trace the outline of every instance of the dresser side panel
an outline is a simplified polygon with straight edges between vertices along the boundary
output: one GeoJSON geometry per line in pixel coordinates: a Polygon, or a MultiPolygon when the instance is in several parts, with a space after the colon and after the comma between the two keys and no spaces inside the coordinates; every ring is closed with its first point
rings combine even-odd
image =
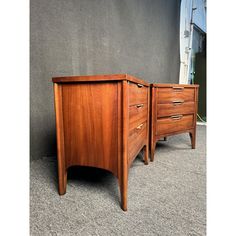
{"type": "Polygon", "coordinates": [[[90,166],[105,169],[110,171],[117,176],[118,156],[117,150],[118,150],[118,82],[95,82],[93,83],[82,83],[64,84],[62,89],[63,103],[64,133],[66,163],[67,167],[74,165],[90,166]]]}

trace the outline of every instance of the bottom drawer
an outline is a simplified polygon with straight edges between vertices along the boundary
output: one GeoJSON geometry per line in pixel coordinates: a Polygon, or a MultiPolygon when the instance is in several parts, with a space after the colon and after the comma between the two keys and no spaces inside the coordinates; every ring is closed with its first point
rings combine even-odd
{"type": "Polygon", "coordinates": [[[158,135],[167,134],[184,130],[189,129],[191,129],[193,126],[194,119],[193,115],[175,115],[177,116],[172,116],[167,118],[163,118],[157,119],[156,130],[156,135],[158,135]]]}
{"type": "Polygon", "coordinates": [[[130,130],[129,134],[128,143],[128,163],[131,163],[135,158],[142,147],[145,143],[147,138],[147,123],[146,121],[142,123],[135,128],[131,130],[130,130]]]}

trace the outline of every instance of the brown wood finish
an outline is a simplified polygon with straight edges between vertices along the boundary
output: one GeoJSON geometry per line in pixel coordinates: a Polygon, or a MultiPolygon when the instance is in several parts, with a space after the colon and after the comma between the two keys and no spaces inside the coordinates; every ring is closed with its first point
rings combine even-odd
{"type": "Polygon", "coordinates": [[[131,75],[125,74],[114,74],[112,75],[95,75],[77,76],[72,76],[60,77],[56,77],[52,78],[52,81],[55,83],[63,83],[82,82],[91,82],[106,81],[110,81],[108,82],[115,81],[121,81],[126,80],[137,84],[141,84],[145,86],[150,86],[148,85],[150,84],[145,81],[131,75]]]}
{"type": "Polygon", "coordinates": [[[154,86],[152,86],[150,87],[151,93],[150,106],[149,106],[151,110],[150,121],[150,140],[149,145],[150,143],[150,155],[151,153],[150,160],[152,161],[154,160],[154,156],[156,140],[155,130],[156,128],[156,113],[157,115],[156,108],[157,108],[156,103],[156,90],[154,86]]]}
{"type": "Polygon", "coordinates": [[[140,103],[142,104],[133,105],[129,107],[129,129],[132,129],[137,127],[142,122],[147,120],[148,108],[148,103],[144,104],[140,103]]]}
{"type": "Polygon", "coordinates": [[[171,133],[193,128],[194,125],[193,120],[193,115],[191,114],[189,115],[177,115],[165,118],[163,118],[157,119],[156,126],[156,135],[160,135],[168,133],[171,133]]]}
{"type": "Polygon", "coordinates": [[[57,151],[58,167],[59,193],[61,195],[65,194],[66,190],[67,180],[67,172],[65,162],[65,156],[64,139],[64,135],[63,118],[62,99],[62,88],[59,84],[54,84],[54,95],[55,93],[54,100],[55,106],[56,122],[56,126],[57,146],[57,151]]]}
{"type": "Polygon", "coordinates": [[[186,88],[179,86],[174,86],[170,88],[158,88],[157,91],[157,100],[159,104],[165,103],[169,103],[178,102],[182,103],[192,101],[193,103],[195,98],[194,95],[194,90],[190,87],[186,88]]]}
{"type": "Polygon", "coordinates": [[[148,165],[149,149],[149,145],[150,141],[149,136],[150,118],[150,90],[148,87],[148,105],[147,120],[147,132],[146,130],[147,134],[146,145],[144,147],[144,161],[146,165],[148,165]]]}
{"type": "Polygon", "coordinates": [[[122,145],[121,152],[122,150],[121,163],[121,172],[120,170],[121,175],[119,179],[120,183],[121,201],[121,206],[124,211],[127,211],[127,199],[128,179],[128,139],[129,121],[128,102],[129,98],[128,89],[128,82],[126,81],[122,81],[122,115],[121,119],[122,127],[122,145]]]}
{"type": "Polygon", "coordinates": [[[135,157],[136,157],[139,152],[140,149],[145,145],[146,145],[147,127],[147,121],[144,121],[135,128],[130,131],[129,134],[129,157],[128,164],[130,165],[135,157]],[[137,148],[138,146],[138,150],[137,148]]]}
{"type": "Polygon", "coordinates": [[[167,136],[169,136],[187,132],[189,133],[191,140],[193,150],[196,144],[196,120],[198,97],[198,85],[191,85],[169,84],[151,84],[151,105],[150,103],[151,111],[151,115],[150,136],[151,140],[150,143],[151,161],[155,160],[154,159],[154,154],[155,150],[156,142],[162,138],[166,139],[167,136]]]}
{"type": "Polygon", "coordinates": [[[54,86],[57,138],[57,150],[59,182],[59,194],[63,194],[66,192],[67,172],[68,168],[75,165],[95,167],[105,169],[113,173],[118,179],[121,195],[121,207],[125,212],[127,208],[128,169],[139,152],[143,149],[145,153],[144,158],[146,165],[148,162],[148,130],[149,115],[148,111],[149,101],[149,89],[146,82],[129,75],[105,75],[101,76],[88,76],[86,81],[86,76],[82,76],[53,78],[54,86]]]}
{"type": "Polygon", "coordinates": [[[166,104],[157,104],[157,117],[163,117],[170,116],[178,114],[182,114],[182,115],[186,114],[190,114],[194,113],[195,109],[195,105],[194,102],[178,102],[174,101],[174,102],[166,104]]]}
{"type": "Polygon", "coordinates": [[[117,128],[118,120],[117,98],[118,90],[117,83],[95,82],[91,85],[87,83],[79,84],[65,84],[62,86],[63,108],[64,133],[65,143],[66,167],[67,168],[74,165],[88,166],[102,168],[110,171],[115,175],[117,175],[117,152],[118,126],[117,128]],[[113,158],[109,158],[111,155],[113,158]]]}
{"type": "Polygon", "coordinates": [[[133,83],[129,83],[129,105],[135,105],[140,104],[147,103],[148,93],[148,91],[145,86],[139,83],[137,84],[133,83]]]}

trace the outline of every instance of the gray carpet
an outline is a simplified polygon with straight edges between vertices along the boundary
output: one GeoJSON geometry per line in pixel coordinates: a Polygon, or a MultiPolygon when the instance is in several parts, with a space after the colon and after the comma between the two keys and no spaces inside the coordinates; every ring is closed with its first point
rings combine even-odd
{"type": "Polygon", "coordinates": [[[30,229],[31,235],[83,235],[99,235],[103,236],[118,235],[158,235],[165,236],[206,235],[206,126],[198,126],[197,133],[197,145],[195,150],[191,150],[189,135],[185,134],[169,137],[167,141],[158,141],[154,162],[146,166],[141,162],[141,154],[136,158],[130,170],[129,176],[128,199],[128,211],[124,212],[120,209],[118,183],[115,177],[108,172],[99,169],[82,167],[70,169],[67,192],[64,196],[59,196],[57,190],[57,166],[56,159],[49,157],[31,162],[30,187],[30,229]]]}

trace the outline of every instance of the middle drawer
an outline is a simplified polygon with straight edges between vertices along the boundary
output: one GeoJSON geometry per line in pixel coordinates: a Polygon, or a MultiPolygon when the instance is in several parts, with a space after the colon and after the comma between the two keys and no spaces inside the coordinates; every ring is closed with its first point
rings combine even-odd
{"type": "Polygon", "coordinates": [[[129,107],[129,130],[131,130],[135,128],[138,125],[144,121],[147,120],[148,116],[148,111],[147,104],[141,103],[142,104],[133,105],[129,107]]]}
{"type": "Polygon", "coordinates": [[[180,114],[189,114],[194,113],[195,109],[195,103],[193,102],[181,102],[177,100],[171,103],[165,104],[157,104],[157,117],[162,117],[175,115],[180,114]]]}

